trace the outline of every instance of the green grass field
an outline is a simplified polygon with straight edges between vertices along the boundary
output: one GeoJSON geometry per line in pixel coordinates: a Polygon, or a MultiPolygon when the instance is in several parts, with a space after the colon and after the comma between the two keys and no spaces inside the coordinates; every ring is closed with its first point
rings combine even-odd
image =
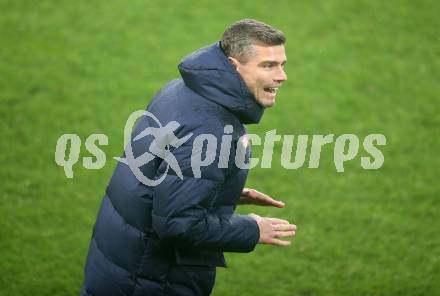
{"type": "MultiPolygon", "coordinates": [[[[276,145],[272,169],[256,167],[251,172],[247,185],[286,201],[286,209],[240,207],[238,212],[283,217],[298,225],[298,232],[289,248],[259,246],[252,254],[227,254],[229,269],[219,269],[213,295],[440,295],[440,187],[439,183],[440,87],[439,1],[276,1],[156,1],[14,1],[2,0],[0,4],[0,108],[1,118],[0,165],[0,295],[77,295],[82,281],[82,270],[98,206],[116,162],[112,157],[119,156],[123,148],[123,129],[130,112],[144,108],[156,91],[166,82],[178,76],[177,63],[189,52],[218,40],[227,25],[240,18],[256,18],[274,25],[286,33],[288,63],[286,67],[289,79],[278,95],[276,106],[267,111],[260,125],[248,127],[250,132],[261,134],[276,128],[278,134],[357,134],[361,140],[368,134],[379,133],[386,135],[387,145],[380,148],[386,160],[380,170],[363,170],[360,164],[361,151],[356,158],[346,164],[344,173],[337,173],[333,161],[333,144],[324,146],[319,169],[286,170],[280,166],[281,143],[276,145]],[[86,170],[79,161],[73,168],[74,178],[68,180],[54,159],[56,141],[63,133],[77,133],[82,141],[81,156],[90,156],[83,145],[86,137],[93,133],[103,133],[109,136],[109,145],[103,147],[108,161],[102,170],[86,170]]],[[[261,156],[261,147],[256,147],[254,155],[261,156]]]]}

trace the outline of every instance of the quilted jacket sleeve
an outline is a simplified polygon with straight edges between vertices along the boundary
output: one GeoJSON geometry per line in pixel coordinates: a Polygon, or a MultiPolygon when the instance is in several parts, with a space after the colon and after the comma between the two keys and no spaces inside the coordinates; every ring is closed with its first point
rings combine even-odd
{"type": "MultiPolygon", "coordinates": [[[[178,162],[183,174],[183,179],[179,178],[174,171],[170,170],[164,180],[154,188],[153,212],[152,219],[153,228],[158,235],[160,239],[170,240],[174,243],[192,247],[202,248],[207,250],[225,252],[249,252],[253,250],[259,239],[259,230],[256,221],[248,216],[238,215],[218,215],[212,209],[216,193],[226,178],[225,174],[227,170],[218,168],[218,156],[210,165],[200,167],[201,173],[200,178],[194,176],[191,166],[191,160],[194,138],[204,130],[197,130],[190,141],[172,151],[178,162]]],[[[165,171],[167,162],[163,162],[159,169],[159,175],[165,171]]],[[[202,148],[206,154],[206,146],[202,148]]]]}

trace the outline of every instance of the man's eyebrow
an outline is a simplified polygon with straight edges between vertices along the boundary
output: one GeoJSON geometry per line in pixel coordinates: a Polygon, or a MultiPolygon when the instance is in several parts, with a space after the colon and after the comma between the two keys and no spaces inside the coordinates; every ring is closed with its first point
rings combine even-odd
{"type": "Polygon", "coordinates": [[[261,65],[279,65],[277,64],[285,65],[287,62],[287,60],[282,61],[284,62],[279,63],[278,61],[270,60],[265,60],[267,61],[263,61],[258,64],[261,65]]]}

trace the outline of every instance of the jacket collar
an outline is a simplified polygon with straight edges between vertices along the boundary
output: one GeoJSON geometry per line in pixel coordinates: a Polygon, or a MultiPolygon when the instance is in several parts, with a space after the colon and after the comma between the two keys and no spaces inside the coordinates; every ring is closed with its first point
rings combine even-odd
{"type": "Polygon", "coordinates": [[[190,54],[182,60],[178,67],[185,84],[191,89],[203,97],[224,107],[237,116],[243,124],[259,123],[264,111],[264,107],[259,104],[252,93],[248,89],[240,75],[229,61],[220,46],[220,42],[215,43],[200,49],[190,54]]]}

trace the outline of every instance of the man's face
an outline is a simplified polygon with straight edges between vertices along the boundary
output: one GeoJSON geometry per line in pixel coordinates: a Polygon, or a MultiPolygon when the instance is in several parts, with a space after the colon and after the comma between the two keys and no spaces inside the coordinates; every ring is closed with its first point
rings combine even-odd
{"type": "Polygon", "coordinates": [[[275,99],[278,89],[287,78],[284,68],[286,61],[284,45],[271,46],[267,45],[256,44],[252,45],[254,53],[249,56],[246,63],[240,63],[236,58],[229,57],[229,59],[235,66],[248,88],[255,97],[259,104],[265,107],[272,107],[275,103],[275,99]]]}

